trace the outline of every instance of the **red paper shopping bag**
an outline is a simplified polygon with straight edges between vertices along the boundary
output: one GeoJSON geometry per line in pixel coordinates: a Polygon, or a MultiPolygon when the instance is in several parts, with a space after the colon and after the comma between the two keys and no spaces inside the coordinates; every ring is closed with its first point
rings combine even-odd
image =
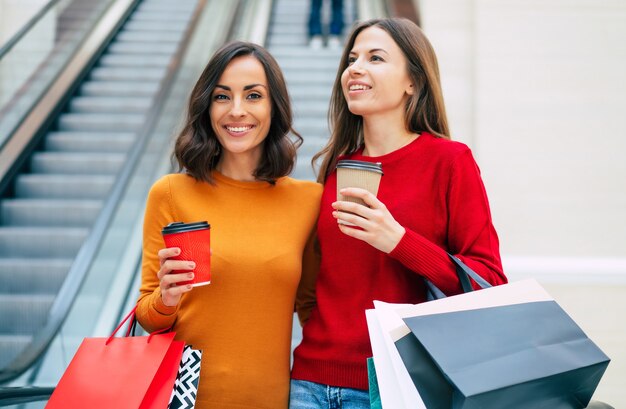
{"type": "Polygon", "coordinates": [[[110,338],[87,338],[83,341],[62,377],[46,406],[47,409],[67,409],[78,408],[101,409],[127,409],[167,408],[179,367],[184,347],[184,341],[174,341],[175,333],[171,332],[146,336],[117,338],[113,337],[126,320],[134,314],[134,309],[122,322],[110,338]]]}

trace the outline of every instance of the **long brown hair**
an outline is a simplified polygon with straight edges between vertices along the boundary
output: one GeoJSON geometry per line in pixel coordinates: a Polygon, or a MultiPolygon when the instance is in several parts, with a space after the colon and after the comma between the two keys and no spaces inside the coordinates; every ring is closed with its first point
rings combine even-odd
{"type": "Polygon", "coordinates": [[[267,79],[270,92],[272,118],[268,134],[263,143],[263,152],[259,164],[253,173],[256,179],[274,184],[277,178],[288,175],[293,169],[297,148],[302,144],[302,138],[292,127],[293,119],[289,96],[283,74],[276,61],[266,49],[253,43],[237,41],[225,45],[216,52],[208,63],[193,89],[189,99],[188,112],[186,122],[176,141],[173,155],[176,159],[180,170],[184,169],[197,180],[213,183],[211,174],[221,159],[222,148],[211,125],[210,111],[211,97],[219,79],[230,62],[235,58],[250,55],[257,59],[263,66],[267,79]],[[290,139],[290,134],[294,136],[295,140],[290,139]]]}
{"type": "Polygon", "coordinates": [[[427,132],[441,138],[450,139],[447,119],[440,82],[440,78],[437,60],[432,45],[419,27],[409,20],[400,18],[370,19],[355,26],[349,36],[342,56],[333,88],[329,109],[328,118],[332,132],[329,141],[325,147],[312,158],[312,165],[323,157],[318,176],[318,182],[323,183],[332,171],[339,156],[349,154],[359,149],[364,142],[362,117],[350,112],[342,90],[341,77],[348,65],[349,54],[359,33],[370,27],[376,26],[387,32],[402,51],[407,61],[408,73],[413,82],[416,91],[407,101],[405,111],[405,127],[411,132],[416,133],[427,132]]]}

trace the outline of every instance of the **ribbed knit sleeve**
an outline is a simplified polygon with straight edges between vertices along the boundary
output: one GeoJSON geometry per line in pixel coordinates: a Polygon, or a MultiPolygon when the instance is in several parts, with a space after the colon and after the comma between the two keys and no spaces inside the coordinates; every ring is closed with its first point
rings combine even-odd
{"type": "MultiPolygon", "coordinates": [[[[458,257],[471,268],[493,285],[506,283],[507,279],[502,271],[498,239],[492,221],[486,192],[481,178],[479,169],[469,149],[465,148],[452,160],[449,170],[445,201],[447,209],[440,209],[448,214],[447,242],[448,251],[458,257]]],[[[456,294],[461,291],[454,265],[449,259],[445,249],[431,242],[418,232],[406,228],[406,233],[390,255],[410,269],[427,278],[448,295],[456,294]]]]}
{"type": "Polygon", "coordinates": [[[165,247],[161,233],[161,229],[176,218],[172,210],[170,184],[167,176],[155,183],[149,192],[144,219],[143,238],[142,273],[142,281],[136,314],[138,321],[144,329],[150,332],[172,326],[176,318],[177,306],[173,307],[167,306],[162,302],[161,294],[157,274],[160,268],[158,256],[158,251],[165,247]]]}

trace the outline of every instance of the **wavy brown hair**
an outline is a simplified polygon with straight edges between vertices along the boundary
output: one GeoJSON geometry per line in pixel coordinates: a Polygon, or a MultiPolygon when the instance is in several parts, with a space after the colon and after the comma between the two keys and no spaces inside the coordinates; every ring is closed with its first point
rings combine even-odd
{"type": "Polygon", "coordinates": [[[274,184],[277,178],[288,175],[293,169],[297,149],[302,143],[302,137],[292,128],[293,116],[285,80],[281,70],[276,61],[266,49],[254,43],[237,41],[226,44],[216,52],[208,63],[193,89],[189,99],[187,118],[184,126],[177,138],[173,155],[179,164],[179,171],[184,170],[197,180],[213,183],[212,173],[221,159],[222,148],[211,125],[210,108],[212,101],[211,97],[221,75],[232,60],[239,57],[252,56],[262,64],[266,75],[271,103],[271,122],[268,134],[263,143],[263,152],[258,166],[254,172],[255,179],[274,184]],[[291,133],[294,139],[289,138],[291,133]]]}
{"type": "Polygon", "coordinates": [[[450,139],[447,119],[440,82],[440,78],[437,60],[432,45],[419,27],[409,19],[395,18],[386,18],[382,19],[373,19],[357,24],[350,33],[342,56],[333,88],[328,115],[331,132],[331,136],[326,146],[312,158],[312,162],[314,166],[321,157],[322,161],[318,175],[318,182],[323,183],[334,168],[339,156],[353,153],[363,145],[363,124],[362,117],[351,113],[343,94],[341,76],[349,64],[349,54],[353,47],[357,36],[365,29],[375,26],[387,32],[402,51],[407,61],[407,69],[416,91],[407,101],[405,112],[405,125],[407,130],[414,133],[428,132],[438,137],[450,139]]]}

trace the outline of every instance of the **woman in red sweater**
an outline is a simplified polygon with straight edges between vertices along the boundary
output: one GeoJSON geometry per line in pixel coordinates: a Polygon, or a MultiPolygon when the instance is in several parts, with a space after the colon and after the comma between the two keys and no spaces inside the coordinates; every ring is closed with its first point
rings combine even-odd
{"type": "Polygon", "coordinates": [[[450,140],[435,54],[428,40],[416,25],[406,19],[378,19],[364,22],[354,28],[347,41],[331,97],[330,114],[332,134],[329,143],[314,159],[323,158],[318,180],[325,184],[317,230],[322,259],[316,286],[317,303],[303,329],[303,340],[294,353],[290,402],[292,408],[369,408],[366,358],[372,355],[364,311],[372,307],[375,299],[395,303],[418,303],[426,301],[425,277],[448,295],[460,293],[461,288],[448,253],[455,255],[494,286],[507,281],[502,271],[497,234],[493,226],[487,198],[479,170],[469,148],[464,144],[450,140]],[[362,189],[346,188],[341,194],[361,198],[368,206],[336,200],[336,164],[340,158],[382,163],[383,173],[377,197],[362,189]],[[350,222],[358,228],[337,222],[350,222]]]}

